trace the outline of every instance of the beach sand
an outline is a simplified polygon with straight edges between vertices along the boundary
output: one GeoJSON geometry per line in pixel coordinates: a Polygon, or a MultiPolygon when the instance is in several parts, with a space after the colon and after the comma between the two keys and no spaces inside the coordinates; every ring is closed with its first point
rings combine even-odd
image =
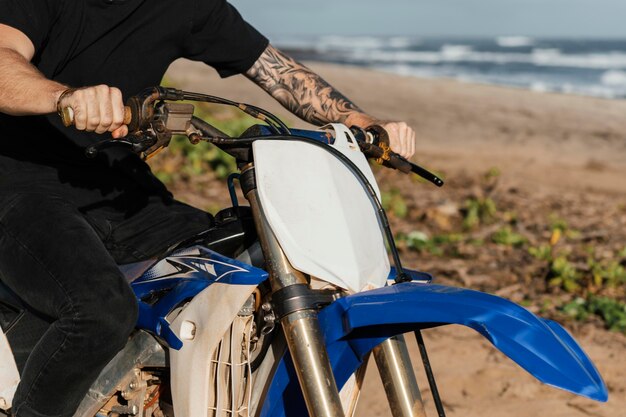
{"type": "MultiPolygon", "coordinates": [[[[365,110],[382,119],[401,120],[410,123],[418,133],[418,146],[414,161],[439,172],[444,172],[451,183],[466,177],[479,175],[494,167],[498,168],[507,186],[538,199],[543,196],[558,200],[560,195],[574,196],[580,204],[590,197],[609,207],[626,203],[626,102],[553,94],[538,93],[494,86],[466,84],[449,80],[426,80],[387,74],[356,68],[310,63],[311,67],[365,110]]],[[[455,326],[425,331],[425,336],[448,416],[481,417],[499,416],[530,417],[541,415],[556,417],[594,416],[617,417],[626,415],[626,337],[592,326],[577,330],[576,335],[607,381],[611,397],[607,404],[600,404],[542,385],[497,351],[484,339],[471,330],[455,326]]],[[[179,88],[208,93],[258,105],[278,114],[296,126],[305,126],[252,83],[239,76],[221,81],[214,71],[201,64],[179,61],[172,65],[167,77],[169,83],[179,88]]],[[[383,390],[372,361],[357,415],[374,416],[390,416],[383,390]]],[[[412,337],[408,337],[422,391],[430,416],[436,415],[412,337]]],[[[417,188],[415,192],[418,199],[425,188],[417,188]]],[[[622,217],[619,224],[624,225],[626,216],[618,210],[622,217]]],[[[429,189],[429,196],[437,192],[429,189]]]]}

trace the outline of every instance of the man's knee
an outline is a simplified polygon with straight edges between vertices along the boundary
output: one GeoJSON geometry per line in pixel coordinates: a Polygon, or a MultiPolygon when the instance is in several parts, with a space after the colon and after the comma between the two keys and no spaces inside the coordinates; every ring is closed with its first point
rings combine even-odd
{"type": "Polygon", "coordinates": [[[101,352],[105,355],[115,353],[125,345],[137,321],[138,309],[137,302],[132,292],[129,288],[123,291],[109,292],[97,301],[77,306],[73,319],[76,326],[75,331],[82,337],[89,335],[85,343],[92,352],[101,352]]]}

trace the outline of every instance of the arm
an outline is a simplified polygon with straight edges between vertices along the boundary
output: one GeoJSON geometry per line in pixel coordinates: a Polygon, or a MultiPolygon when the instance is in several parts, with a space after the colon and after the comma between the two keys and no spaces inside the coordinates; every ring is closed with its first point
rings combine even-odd
{"type": "Polygon", "coordinates": [[[290,111],[307,122],[318,125],[334,122],[365,128],[374,124],[378,124],[385,128],[389,134],[391,147],[397,152],[406,157],[412,156],[415,150],[415,132],[403,122],[385,122],[377,119],[367,114],[319,76],[303,65],[297,62],[274,47],[270,44],[252,67],[246,72],[246,76],[259,85],[290,111]]]}
{"type": "MultiPolygon", "coordinates": [[[[14,116],[31,115],[41,115],[56,112],[60,96],[68,87],[55,81],[49,80],[30,63],[35,51],[33,44],[25,34],[9,26],[0,24],[0,112],[14,116]]],[[[123,124],[124,107],[121,93],[118,89],[104,86],[82,88],[64,96],[60,106],[68,106],[74,108],[76,128],[80,130],[94,131],[98,133],[111,132],[115,138],[127,135],[127,129],[123,124]]]]}

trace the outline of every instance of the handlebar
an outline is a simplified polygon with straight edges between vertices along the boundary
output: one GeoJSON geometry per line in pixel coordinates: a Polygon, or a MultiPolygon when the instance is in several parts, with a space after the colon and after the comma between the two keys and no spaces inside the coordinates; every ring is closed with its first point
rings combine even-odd
{"type": "MultiPolygon", "coordinates": [[[[207,141],[221,147],[227,143],[236,147],[243,139],[229,138],[222,132],[193,115],[194,109],[192,104],[179,104],[167,102],[185,100],[210,102],[236,106],[243,111],[268,123],[268,119],[273,119],[273,124],[268,127],[286,137],[293,135],[282,122],[270,113],[257,107],[203,94],[187,92],[171,88],[155,87],[144,90],[138,95],[130,98],[124,108],[124,122],[129,128],[129,134],[126,138],[99,142],[87,148],[86,155],[91,158],[95,157],[100,149],[117,145],[126,146],[146,159],[168,145],[173,134],[181,134],[187,136],[191,142],[195,144],[202,140],[207,141]],[[284,133],[279,132],[284,127],[284,133]]],[[[368,157],[383,165],[400,171],[407,174],[412,172],[440,187],[445,184],[438,176],[404,158],[391,150],[387,132],[382,126],[373,125],[364,130],[354,126],[350,128],[362,152],[368,157]]],[[[67,128],[75,124],[73,108],[65,106],[60,115],[63,123],[67,128]]],[[[257,139],[263,139],[263,135],[259,135],[257,139]]]]}

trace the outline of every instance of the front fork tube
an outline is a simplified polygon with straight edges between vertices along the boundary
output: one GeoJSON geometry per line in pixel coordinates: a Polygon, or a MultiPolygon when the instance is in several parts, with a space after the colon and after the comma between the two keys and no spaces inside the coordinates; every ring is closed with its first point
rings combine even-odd
{"type": "Polygon", "coordinates": [[[392,413],[394,417],[424,417],[426,416],[421,396],[404,337],[401,335],[388,339],[373,350],[374,356],[384,387],[392,413]]]}
{"type": "MultiPolygon", "coordinates": [[[[343,417],[344,414],[338,390],[315,309],[303,309],[286,314],[281,320],[281,323],[310,417],[343,417]]],[[[270,278],[270,282],[273,292],[295,285],[308,284],[304,275],[292,267],[281,248],[264,214],[258,198],[257,189],[244,190],[247,199],[249,200],[270,278]]]]}
{"type": "MultiPolygon", "coordinates": [[[[281,319],[281,323],[307,407],[310,417],[343,417],[344,413],[336,383],[315,309],[304,309],[287,314],[281,319]]],[[[394,417],[425,417],[425,412],[405,342],[401,335],[387,340],[374,350],[374,356],[380,372],[394,417]]],[[[271,228],[260,204],[256,187],[248,186],[244,188],[245,195],[250,203],[257,231],[270,277],[272,293],[293,285],[309,284],[304,275],[292,267],[271,228]]],[[[243,183],[252,184],[254,179],[244,177],[254,175],[253,166],[241,170],[243,183]]]]}

